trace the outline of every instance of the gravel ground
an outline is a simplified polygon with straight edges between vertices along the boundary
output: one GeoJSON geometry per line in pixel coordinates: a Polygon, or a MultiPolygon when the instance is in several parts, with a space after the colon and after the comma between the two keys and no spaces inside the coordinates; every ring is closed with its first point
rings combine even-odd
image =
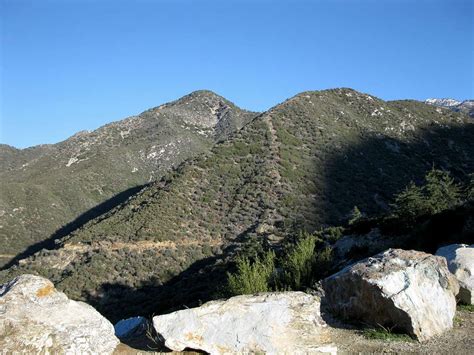
{"type": "Polygon", "coordinates": [[[333,328],[330,330],[331,336],[338,349],[338,354],[351,353],[380,353],[403,354],[411,353],[422,354],[461,354],[463,355],[474,354],[474,312],[459,310],[456,315],[454,328],[449,331],[428,341],[422,343],[415,341],[402,341],[394,340],[388,341],[369,339],[360,330],[354,329],[333,328]]]}

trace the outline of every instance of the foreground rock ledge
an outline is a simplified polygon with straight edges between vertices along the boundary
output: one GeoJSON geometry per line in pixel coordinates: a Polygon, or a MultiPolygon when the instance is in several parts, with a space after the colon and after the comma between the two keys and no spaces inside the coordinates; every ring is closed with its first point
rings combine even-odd
{"type": "Polygon", "coordinates": [[[48,280],[38,276],[24,274],[5,284],[0,286],[0,349],[7,353],[37,353],[80,354],[84,353],[105,354],[111,354],[119,342],[115,336],[112,324],[102,316],[92,307],[84,303],[69,300],[65,294],[57,291],[52,283],[48,280]]]}
{"type": "Polygon", "coordinates": [[[323,282],[327,304],[330,310],[346,319],[359,321],[370,324],[396,328],[416,337],[421,342],[452,328],[456,307],[456,296],[459,290],[458,282],[449,271],[445,259],[421,252],[396,249],[390,249],[384,252],[356,263],[327,278],[323,282]]]}
{"type": "Polygon", "coordinates": [[[460,285],[460,291],[458,297],[461,303],[470,304],[470,305],[474,304],[474,245],[458,244],[453,244],[440,248],[435,254],[446,258],[449,270],[455,275],[460,285]]]}
{"type": "Polygon", "coordinates": [[[215,301],[209,302],[198,308],[188,309],[165,315],[153,317],[153,324],[155,329],[165,340],[165,345],[172,350],[181,351],[187,348],[205,351],[212,354],[245,353],[292,354],[315,353],[335,353],[336,349],[331,344],[325,328],[326,324],[320,314],[320,298],[301,292],[283,292],[281,293],[264,293],[256,295],[246,295],[234,297],[224,301],[215,301]]]}

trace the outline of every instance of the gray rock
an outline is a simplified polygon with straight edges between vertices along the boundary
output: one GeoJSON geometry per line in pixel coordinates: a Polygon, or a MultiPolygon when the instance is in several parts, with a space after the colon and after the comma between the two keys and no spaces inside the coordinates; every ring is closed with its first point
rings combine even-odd
{"type": "Polygon", "coordinates": [[[445,259],[421,252],[396,249],[388,250],[349,266],[337,273],[323,280],[323,286],[328,307],[332,311],[346,319],[363,322],[374,325],[382,325],[404,331],[422,341],[426,340],[451,328],[456,309],[456,296],[459,290],[458,282],[448,270],[445,259]]]}
{"type": "Polygon", "coordinates": [[[170,314],[153,317],[153,322],[155,329],[165,340],[165,345],[172,350],[181,351],[187,348],[202,350],[212,354],[248,353],[289,354],[326,353],[335,353],[336,349],[332,345],[326,330],[326,324],[320,315],[320,298],[300,292],[283,292],[281,293],[266,293],[255,295],[244,295],[231,298],[225,301],[217,301],[209,302],[197,308],[182,310],[170,314]]]}
{"type": "Polygon", "coordinates": [[[84,303],[69,300],[65,294],[57,291],[52,283],[48,280],[38,276],[25,274],[14,279],[10,282],[0,286],[0,349],[6,353],[39,353],[78,354],[83,353],[108,354],[112,353],[119,342],[114,333],[114,329],[111,323],[97,312],[94,308],[84,303]]]}
{"type": "Polygon", "coordinates": [[[460,291],[458,297],[461,302],[467,304],[474,304],[474,245],[458,244],[453,244],[438,249],[436,255],[444,257],[447,261],[450,272],[456,276],[460,286],[460,291]]]}

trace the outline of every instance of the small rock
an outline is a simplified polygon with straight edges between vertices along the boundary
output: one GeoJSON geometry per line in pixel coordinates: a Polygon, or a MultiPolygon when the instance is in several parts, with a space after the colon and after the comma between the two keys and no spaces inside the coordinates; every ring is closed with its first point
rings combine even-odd
{"type": "Polygon", "coordinates": [[[56,290],[53,284],[48,280],[39,276],[24,274],[7,283],[0,286],[0,349],[6,353],[48,353],[77,354],[82,353],[109,354],[113,352],[119,341],[115,336],[113,325],[92,307],[84,303],[69,300],[65,294],[56,290]]]}
{"type": "Polygon", "coordinates": [[[237,296],[224,301],[213,301],[196,308],[183,310],[164,315],[154,317],[153,322],[155,329],[165,340],[165,345],[175,351],[182,351],[187,348],[205,351],[212,354],[247,353],[290,354],[323,353],[335,353],[336,349],[331,344],[326,328],[326,324],[320,315],[320,298],[301,292],[283,292],[281,293],[267,293],[237,296]]]}
{"type": "Polygon", "coordinates": [[[421,252],[396,249],[388,250],[349,266],[322,281],[328,308],[345,319],[355,320],[374,325],[380,325],[404,331],[416,337],[421,342],[452,328],[456,307],[456,301],[455,297],[459,290],[458,282],[448,270],[445,259],[421,252]]]}
{"type": "Polygon", "coordinates": [[[474,304],[474,245],[458,244],[453,244],[438,249],[436,255],[444,257],[447,261],[450,272],[455,275],[460,285],[460,291],[457,298],[463,303],[468,304],[474,304]]]}
{"type": "Polygon", "coordinates": [[[119,338],[123,338],[131,336],[136,332],[142,333],[146,329],[148,322],[146,318],[139,316],[130,318],[121,320],[115,324],[114,329],[115,327],[115,335],[119,338]]]}

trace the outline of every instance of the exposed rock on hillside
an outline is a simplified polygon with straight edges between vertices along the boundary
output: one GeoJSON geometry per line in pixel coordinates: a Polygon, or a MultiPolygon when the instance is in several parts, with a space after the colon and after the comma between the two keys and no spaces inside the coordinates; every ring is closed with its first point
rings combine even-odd
{"type": "Polygon", "coordinates": [[[326,353],[334,353],[336,349],[331,344],[325,333],[325,323],[320,314],[320,302],[318,298],[301,292],[285,292],[238,296],[225,301],[215,301],[207,303],[197,308],[189,309],[154,317],[153,322],[155,329],[165,340],[165,345],[172,350],[181,351],[187,348],[202,350],[212,354],[248,353],[289,354],[326,353]]]}
{"type": "Polygon", "coordinates": [[[456,296],[459,290],[458,282],[449,271],[444,259],[421,252],[396,249],[390,249],[384,252],[350,266],[327,278],[323,282],[327,304],[330,310],[349,320],[359,321],[376,326],[380,325],[404,331],[416,337],[419,341],[424,341],[453,327],[453,320],[456,309],[456,296]]]}
{"type": "Polygon", "coordinates": [[[93,308],[85,303],[69,300],[66,295],[56,290],[51,282],[41,277],[25,274],[0,287],[0,349],[7,353],[60,353],[67,354],[88,353],[111,354],[119,342],[114,335],[114,329],[111,323],[103,317],[93,308]]]}
{"type": "Polygon", "coordinates": [[[458,244],[455,244],[446,246],[439,249],[435,254],[444,257],[447,261],[449,270],[455,275],[460,285],[460,291],[458,297],[461,302],[467,304],[474,304],[474,245],[458,244]]]}
{"type": "MultiPolygon", "coordinates": [[[[2,187],[0,197],[0,266],[36,243],[43,241],[55,233],[55,237],[60,237],[125,200],[147,183],[161,177],[165,172],[186,160],[207,151],[215,142],[224,139],[250,121],[257,114],[240,109],[225,99],[209,91],[197,91],[178,100],[146,111],[139,115],[106,125],[92,132],[83,131],[58,144],[38,146],[21,150],[4,145],[0,146],[0,183],[2,187]]],[[[26,253],[39,250],[32,247],[26,253]]]]}

